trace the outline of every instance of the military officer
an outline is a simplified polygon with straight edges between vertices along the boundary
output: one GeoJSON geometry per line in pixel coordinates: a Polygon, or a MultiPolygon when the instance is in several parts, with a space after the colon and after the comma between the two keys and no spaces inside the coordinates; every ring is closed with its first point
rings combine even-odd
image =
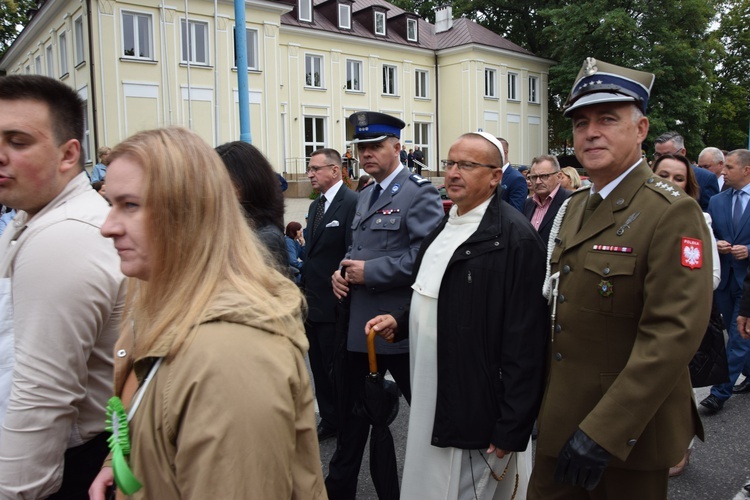
{"type": "Polygon", "coordinates": [[[576,156],[592,179],[593,187],[575,192],[560,210],[559,221],[551,236],[549,265],[552,276],[544,288],[551,297],[552,324],[548,380],[540,412],[536,464],[529,487],[529,499],[667,499],[668,468],[680,460],[693,435],[704,436],[693,398],[687,365],[704,335],[711,307],[712,283],[711,240],[698,203],[677,187],[654,176],[641,156],[641,144],[648,132],[649,120],[644,116],[654,75],[586,58],[566,103],[564,115],[572,119],[576,156]]]}
{"type": "MultiPolygon", "coordinates": [[[[347,358],[344,378],[351,384],[347,406],[351,408],[362,391],[368,369],[366,338],[362,333],[366,322],[384,311],[402,310],[410,301],[413,265],[422,240],[438,226],[444,214],[438,191],[429,181],[411,172],[400,163],[400,134],[405,125],[400,119],[379,112],[356,112],[348,118],[354,128],[354,139],[361,166],[376,181],[360,192],[352,225],[352,245],[332,279],[333,292],[340,298],[350,295],[350,316],[347,341],[347,358]]],[[[331,460],[326,485],[330,499],[354,498],[361,461],[370,426],[369,421],[344,409],[340,417],[337,449],[331,460]]],[[[377,338],[378,370],[390,371],[406,399],[410,400],[408,340],[391,344],[377,338]]],[[[372,478],[380,498],[398,498],[398,481],[394,458],[391,467],[381,476],[372,478]]]]}

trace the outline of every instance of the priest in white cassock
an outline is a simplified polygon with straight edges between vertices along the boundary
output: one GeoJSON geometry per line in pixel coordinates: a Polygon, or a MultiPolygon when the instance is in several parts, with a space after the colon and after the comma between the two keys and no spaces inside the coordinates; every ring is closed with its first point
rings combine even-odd
{"type": "Polygon", "coordinates": [[[505,202],[498,193],[504,161],[502,146],[490,133],[465,133],[451,147],[445,165],[445,187],[454,205],[439,227],[423,241],[415,264],[413,292],[410,306],[403,315],[380,315],[367,322],[366,332],[372,329],[388,340],[410,337],[412,396],[401,499],[524,499],[531,470],[530,434],[539,407],[545,374],[545,346],[549,315],[541,291],[545,269],[545,251],[540,237],[525,217],[505,202]]]}

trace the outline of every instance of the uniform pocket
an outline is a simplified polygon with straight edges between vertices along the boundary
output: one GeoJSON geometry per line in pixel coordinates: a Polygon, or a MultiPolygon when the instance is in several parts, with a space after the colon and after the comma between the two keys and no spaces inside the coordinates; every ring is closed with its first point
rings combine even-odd
{"type": "Polygon", "coordinates": [[[583,301],[585,310],[625,317],[632,317],[635,313],[637,286],[634,279],[637,260],[635,255],[591,251],[586,256],[584,266],[586,272],[586,281],[591,283],[585,293],[591,299],[583,301]]]}

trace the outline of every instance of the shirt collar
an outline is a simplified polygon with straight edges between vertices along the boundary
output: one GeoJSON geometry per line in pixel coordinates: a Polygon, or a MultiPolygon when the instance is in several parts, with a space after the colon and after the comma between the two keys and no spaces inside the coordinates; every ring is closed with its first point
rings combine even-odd
{"type": "Polygon", "coordinates": [[[641,163],[642,159],[639,159],[637,162],[616,178],[599,191],[597,191],[592,183],[590,191],[590,195],[597,193],[604,199],[613,191],[632,170],[641,163]]]}

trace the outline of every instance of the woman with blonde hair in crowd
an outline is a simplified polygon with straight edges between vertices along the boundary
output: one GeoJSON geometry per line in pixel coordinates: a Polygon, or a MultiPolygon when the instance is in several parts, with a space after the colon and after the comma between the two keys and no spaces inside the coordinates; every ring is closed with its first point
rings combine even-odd
{"type": "Polygon", "coordinates": [[[304,360],[308,345],[303,328],[304,300],[297,287],[267,262],[261,244],[244,220],[228,174],[217,154],[194,133],[180,127],[139,132],[113,149],[107,179],[107,196],[113,207],[101,231],[104,236],[112,238],[120,256],[122,273],[130,277],[122,334],[115,349],[115,394],[107,408],[114,432],[110,447],[112,467],[104,467],[90,488],[91,499],[104,499],[108,488],[116,481],[119,495],[164,500],[186,498],[326,498],[320,463],[312,390],[304,360]]]}
{"type": "Polygon", "coordinates": [[[563,188],[572,191],[574,191],[578,189],[582,186],[582,182],[577,170],[573,167],[568,166],[561,169],[562,174],[560,183],[563,188]]]}

